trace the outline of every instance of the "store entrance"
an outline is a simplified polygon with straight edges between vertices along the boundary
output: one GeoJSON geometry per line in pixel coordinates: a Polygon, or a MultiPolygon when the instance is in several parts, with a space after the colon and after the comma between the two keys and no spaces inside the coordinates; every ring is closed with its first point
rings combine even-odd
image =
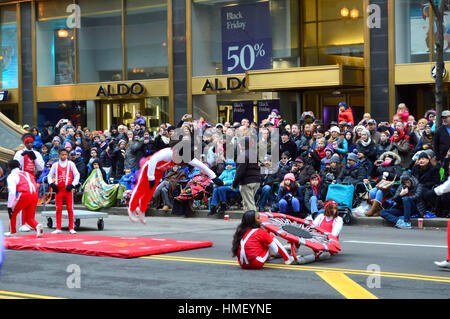
{"type": "Polygon", "coordinates": [[[109,129],[112,124],[121,125],[121,124],[129,126],[130,124],[134,122],[135,118],[136,111],[140,111],[142,115],[146,115],[143,112],[145,108],[145,99],[136,99],[132,100],[106,100],[99,101],[98,106],[98,111],[100,116],[97,117],[100,121],[97,126],[102,128],[104,130],[109,129]]]}
{"type": "Polygon", "coordinates": [[[316,117],[317,118],[322,120],[326,128],[333,121],[338,121],[338,106],[340,102],[345,102],[352,108],[355,125],[361,120],[365,111],[364,104],[364,91],[359,89],[357,90],[349,90],[319,91],[315,92],[309,91],[303,92],[303,112],[308,111],[313,111],[316,117]]]}

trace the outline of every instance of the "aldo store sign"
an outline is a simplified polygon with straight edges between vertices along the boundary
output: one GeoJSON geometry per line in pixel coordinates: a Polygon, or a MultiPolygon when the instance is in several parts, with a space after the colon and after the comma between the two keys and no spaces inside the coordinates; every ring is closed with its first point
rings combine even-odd
{"type": "Polygon", "coordinates": [[[247,88],[246,87],[246,82],[245,78],[241,79],[240,79],[236,77],[227,77],[225,82],[218,78],[212,79],[214,80],[208,79],[206,79],[202,88],[203,93],[204,92],[209,91],[234,91],[247,88]]]}
{"type": "Polygon", "coordinates": [[[137,82],[130,85],[123,83],[119,83],[115,85],[113,85],[109,84],[105,86],[103,85],[100,86],[97,92],[97,97],[103,96],[106,97],[122,96],[135,95],[140,95],[144,93],[145,91],[145,87],[140,83],[137,82]]]}

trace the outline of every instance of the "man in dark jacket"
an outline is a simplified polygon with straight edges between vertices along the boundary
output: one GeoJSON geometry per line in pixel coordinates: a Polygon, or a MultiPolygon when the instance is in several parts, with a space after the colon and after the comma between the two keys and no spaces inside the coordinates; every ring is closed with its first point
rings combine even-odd
{"type": "Polygon", "coordinates": [[[336,182],[338,184],[354,185],[362,183],[366,179],[368,178],[368,174],[366,168],[360,164],[357,155],[353,153],[349,153],[347,157],[347,164],[342,170],[336,182]]]}
{"type": "Polygon", "coordinates": [[[307,164],[305,164],[303,159],[298,157],[295,161],[291,172],[294,173],[294,174],[296,178],[296,182],[300,184],[302,186],[306,185],[306,183],[310,181],[311,176],[315,173],[314,169],[311,165],[307,164]]]}
{"type": "Polygon", "coordinates": [[[394,204],[391,208],[385,209],[380,212],[380,216],[392,223],[398,228],[403,229],[411,229],[410,216],[416,212],[423,216],[425,212],[425,206],[421,198],[423,192],[423,188],[416,178],[406,171],[401,175],[401,184],[398,188],[392,200],[394,204]],[[402,215],[404,218],[400,218],[402,215]]]}
{"type": "Polygon", "coordinates": [[[439,166],[432,165],[430,161],[429,155],[425,152],[421,152],[412,170],[412,174],[418,181],[424,189],[424,191],[428,190],[432,190],[434,186],[438,185],[440,182],[440,170],[439,166]]]}
{"type": "Polygon", "coordinates": [[[235,190],[239,185],[241,194],[243,201],[244,211],[252,210],[256,210],[255,199],[255,195],[261,183],[261,178],[260,169],[257,161],[256,146],[250,151],[250,141],[249,137],[242,137],[239,142],[239,147],[240,151],[237,158],[236,165],[236,174],[231,187],[235,190]]]}
{"type": "Polygon", "coordinates": [[[442,111],[442,125],[436,130],[434,138],[434,150],[436,154],[436,157],[442,166],[444,164],[443,162],[447,154],[447,152],[450,148],[450,111],[442,111]]]}
{"type": "Polygon", "coordinates": [[[281,155],[285,153],[285,152],[289,152],[289,157],[293,159],[296,158],[297,154],[297,145],[290,137],[290,135],[288,131],[285,130],[280,133],[281,139],[280,146],[280,150],[279,154],[281,155]]]}
{"type": "Polygon", "coordinates": [[[70,154],[70,159],[75,165],[80,175],[79,183],[82,184],[83,184],[87,177],[87,167],[83,160],[79,157],[76,151],[71,151],[70,154]]]}

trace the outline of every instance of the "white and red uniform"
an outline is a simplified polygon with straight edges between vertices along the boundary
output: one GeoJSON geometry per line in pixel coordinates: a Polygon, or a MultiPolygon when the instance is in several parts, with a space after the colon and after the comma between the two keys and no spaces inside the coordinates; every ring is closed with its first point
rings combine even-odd
{"type": "Polygon", "coordinates": [[[314,225],[323,229],[327,232],[339,238],[339,235],[342,230],[343,226],[343,221],[341,217],[339,216],[335,218],[331,217],[325,217],[324,214],[320,214],[314,219],[313,223],[314,225]]]}
{"type": "MultiPolygon", "coordinates": [[[[447,181],[435,188],[434,189],[434,193],[435,191],[436,195],[440,196],[446,193],[450,192],[450,176],[447,180],[447,181]]],[[[448,252],[447,261],[450,261],[450,220],[448,221],[447,234],[448,252]]]]}
{"type": "MultiPolygon", "coordinates": [[[[141,212],[146,211],[155,191],[166,170],[176,165],[173,161],[173,148],[164,148],[149,157],[141,168],[138,177],[136,185],[132,192],[129,205],[129,211],[135,212],[138,207],[141,212]],[[155,181],[155,185],[150,190],[149,185],[149,181],[155,181]]],[[[188,164],[198,168],[212,179],[216,178],[216,174],[206,165],[194,157],[188,164]]]]}
{"type": "MultiPolygon", "coordinates": [[[[35,173],[44,169],[45,163],[40,153],[34,150],[29,150],[26,148],[23,149],[16,152],[13,159],[18,161],[20,165],[20,169],[23,171],[30,173],[32,176],[34,180],[35,178],[35,173]],[[27,155],[22,156],[23,151],[33,151],[37,159],[33,160],[27,155]]],[[[25,225],[25,217],[22,213],[21,221],[21,225],[25,225]]]]}
{"type": "Polygon", "coordinates": [[[35,172],[43,170],[45,165],[44,161],[41,154],[38,152],[34,150],[28,150],[25,148],[16,152],[13,159],[18,161],[20,165],[21,170],[30,173],[33,177],[34,179],[35,172]],[[37,159],[33,160],[27,155],[22,156],[23,151],[33,151],[37,159]]]}
{"type": "Polygon", "coordinates": [[[269,257],[270,254],[276,255],[278,252],[285,261],[289,259],[289,254],[276,237],[265,230],[261,228],[253,228],[246,231],[241,241],[238,250],[238,261],[241,267],[245,269],[258,269],[262,268],[269,257]]]}
{"type": "Polygon", "coordinates": [[[18,213],[22,211],[22,216],[26,224],[35,229],[38,224],[35,219],[35,211],[38,200],[38,188],[35,181],[34,176],[27,172],[20,171],[20,168],[14,168],[11,172],[7,179],[8,191],[8,208],[12,208],[13,212],[10,221],[10,230],[11,234],[16,233],[16,218],[18,213]]]}
{"type": "Polygon", "coordinates": [[[75,165],[72,161],[68,160],[64,161],[59,160],[58,162],[53,164],[48,175],[48,180],[49,184],[56,184],[58,188],[59,192],[55,195],[56,213],[56,229],[61,230],[62,209],[64,199],[66,204],[69,220],[69,230],[73,230],[74,226],[73,219],[74,221],[73,204],[73,193],[66,190],[67,185],[71,185],[76,186],[79,182],[80,175],[75,165]]]}

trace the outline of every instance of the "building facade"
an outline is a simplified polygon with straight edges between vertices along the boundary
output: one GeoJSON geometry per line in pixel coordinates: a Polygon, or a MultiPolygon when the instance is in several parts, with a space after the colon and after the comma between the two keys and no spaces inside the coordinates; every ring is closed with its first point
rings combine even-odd
{"type": "Polygon", "coordinates": [[[68,118],[78,126],[105,130],[112,124],[131,124],[138,109],[148,120],[147,126],[154,130],[162,122],[177,122],[185,112],[204,117],[209,122],[239,121],[243,116],[257,122],[267,117],[271,109],[277,108],[288,122],[298,122],[303,111],[312,111],[326,123],[337,119],[337,104],[344,101],[352,107],[356,118],[369,111],[377,119],[389,121],[398,102],[405,102],[414,114],[419,117],[434,104],[432,68],[435,55],[429,49],[434,38],[433,15],[425,0],[238,0],[35,0],[31,1],[0,1],[0,34],[1,48],[0,97],[7,95],[0,103],[0,111],[17,123],[42,127],[46,121],[55,122],[61,118],[68,118]]]}

